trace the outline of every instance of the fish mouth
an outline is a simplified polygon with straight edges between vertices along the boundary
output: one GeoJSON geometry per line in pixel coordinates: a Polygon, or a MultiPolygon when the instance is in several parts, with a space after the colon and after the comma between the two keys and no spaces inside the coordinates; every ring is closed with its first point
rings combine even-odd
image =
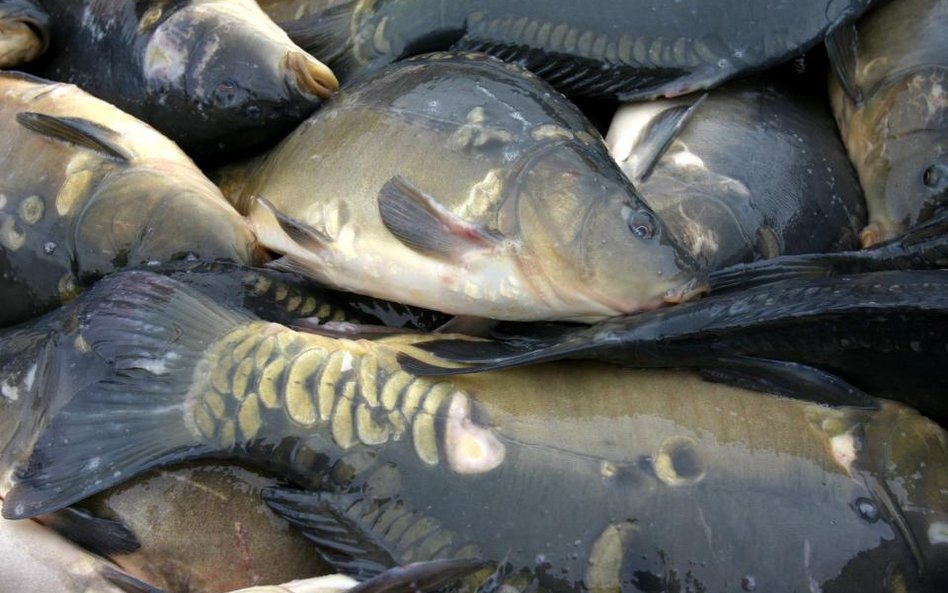
{"type": "Polygon", "coordinates": [[[696,299],[709,293],[710,291],[710,284],[706,277],[696,277],[691,279],[683,284],[666,291],[663,296],[663,302],[668,305],[675,305],[696,299]]]}
{"type": "Polygon", "coordinates": [[[339,82],[330,68],[318,60],[307,54],[297,51],[287,52],[286,65],[291,73],[296,86],[303,91],[325,100],[335,91],[339,89],[339,82]]]}
{"type": "Polygon", "coordinates": [[[48,41],[40,28],[33,26],[27,21],[19,21],[7,24],[0,23],[0,68],[14,67],[26,62],[30,62],[40,56],[47,49],[48,41]]]}

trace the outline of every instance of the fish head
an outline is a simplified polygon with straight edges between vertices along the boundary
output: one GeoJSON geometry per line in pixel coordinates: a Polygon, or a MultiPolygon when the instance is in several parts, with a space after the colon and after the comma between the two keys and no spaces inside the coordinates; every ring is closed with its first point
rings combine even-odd
{"type": "Polygon", "coordinates": [[[563,301],[585,302],[600,317],[638,312],[690,299],[703,292],[707,281],[692,256],[685,251],[668,231],[662,220],[642,201],[633,187],[606,155],[595,158],[579,147],[564,147],[533,162],[520,179],[517,220],[525,249],[535,257],[533,267],[542,267],[551,289],[563,301]]]}
{"type": "Polygon", "coordinates": [[[862,232],[861,241],[864,247],[897,236],[909,228],[925,220],[948,202],[948,69],[933,68],[917,72],[893,82],[871,98],[860,121],[850,124],[848,145],[862,184],[869,212],[870,225],[862,232]]]}
{"type": "Polygon", "coordinates": [[[174,131],[168,134],[189,151],[200,156],[245,148],[278,140],[308,115],[339,86],[330,69],[297,46],[251,0],[221,1],[188,2],[155,25],[143,54],[146,86],[163,108],[153,114],[165,121],[151,122],[160,129],[174,131]]]}
{"type": "Polygon", "coordinates": [[[0,68],[12,68],[35,59],[44,53],[49,44],[49,17],[45,12],[30,0],[8,0],[0,4],[0,68]]]}
{"type": "Polygon", "coordinates": [[[95,191],[72,223],[73,246],[80,281],[96,278],[120,268],[191,258],[207,260],[226,259],[251,265],[256,263],[256,240],[247,222],[226,201],[215,186],[195,169],[161,162],[126,169],[109,175],[95,191]]]}

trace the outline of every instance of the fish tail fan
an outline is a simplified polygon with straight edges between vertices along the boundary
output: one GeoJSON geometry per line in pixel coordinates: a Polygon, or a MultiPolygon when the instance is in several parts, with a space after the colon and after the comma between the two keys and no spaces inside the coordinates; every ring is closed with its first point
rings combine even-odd
{"type": "Polygon", "coordinates": [[[27,461],[17,469],[15,484],[3,503],[4,518],[25,518],[57,510],[114,485],[154,466],[212,454],[217,450],[204,442],[190,420],[188,393],[194,379],[202,374],[201,361],[207,346],[239,324],[251,319],[247,313],[227,309],[169,278],[146,272],[126,272],[102,280],[83,296],[79,314],[79,333],[93,352],[110,366],[108,376],[80,388],[49,422],[38,438],[27,461]]]}
{"type": "Polygon", "coordinates": [[[331,7],[321,12],[291,21],[277,23],[287,34],[293,42],[330,67],[342,84],[355,75],[359,65],[353,50],[352,27],[359,2],[351,1],[331,7]]]}

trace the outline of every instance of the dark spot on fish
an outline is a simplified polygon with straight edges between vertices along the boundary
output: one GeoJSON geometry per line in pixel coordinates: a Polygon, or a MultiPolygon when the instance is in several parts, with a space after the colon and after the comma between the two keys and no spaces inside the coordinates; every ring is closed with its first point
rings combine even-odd
{"type": "Polygon", "coordinates": [[[923,183],[928,187],[935,190],[943,190],[948,184],[948,167],[941,163],[935,163],[928,167],[923,174],[923,183]]]}

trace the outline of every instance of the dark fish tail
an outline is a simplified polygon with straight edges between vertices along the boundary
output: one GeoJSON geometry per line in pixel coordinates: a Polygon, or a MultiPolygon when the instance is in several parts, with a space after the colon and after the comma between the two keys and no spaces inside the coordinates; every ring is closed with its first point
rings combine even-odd
{"type": "Polygon", "coordinates": [[[205,443],[191,420],[188,396],[192,381],[208,372],[200,366],[204,351],[219,337],[250,318],[247,314],[226,308],[164,276],[143,272],[127,272],[102,280],[85,295],[79,311],[79,333],[94,353],[109,365],[109,375],[78,390],[68,403],[54,416],[39,437],[27,462],[16,471],[17,482],[3,503],[4,518],[25,518],[59,509],[158,465],[194,458],[216,452],[216,448],[205,443]]]}

